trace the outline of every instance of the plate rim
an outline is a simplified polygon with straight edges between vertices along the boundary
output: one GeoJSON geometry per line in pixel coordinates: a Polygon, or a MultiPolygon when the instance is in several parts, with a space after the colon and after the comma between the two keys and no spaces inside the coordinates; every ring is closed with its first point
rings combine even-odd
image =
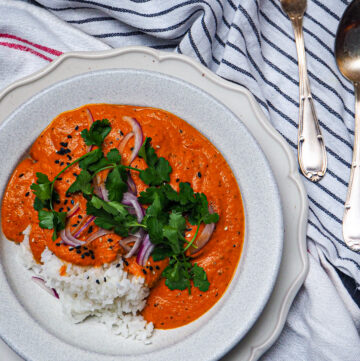
{"type": "MultiPolygon", "coordinates": [[[[276,130],[271,125],[260,108],[252,94],[245,88],[225,80],[213,73],[211,71],[187,56],[160,51],[145,47],[134,46],[118,49],[93,52],[74,52],[63,54],[51,64],[39,71],[10,85],[0,93],[0,104],[15,90],[45,77],[63,62],[70,58],[91,59],[98,59],[112,57],[118,57],[129,52],[142,53],[149,55],[161,62],[167,60],[174,60],[184,62],[197,70],[207,80],[209,80],[221,87],[229,88],[234,91],[244,94],[248,99],[259,122],[267,132],[276,142],[280,144],[289,161],[289,171],[288,178],[295,183],[301,196],[301,207],[298,232],[299,239],[298,244],[300,252],[302,256],[303,268],[293,283],[292,287],[288,291],[276,327],[270,338],[261,344],[252,346],[252,359],[257,358],[270,347],[282,330],[290,305],[306,276],[308,268],[308,260],[306,256],[306,244],[304,241],[306,234],[307,212],[307,199],[304,187],[297,171],[296,163],[288,145],[276,130]]],[[[246,123],[244,124],[256,140],[256,136],[249,129],[246,123]]],[[[3,116],[5,120],[14,109],[3,116]]],[[[179,76],[170,74],[164,72],[165,75],[171,75],[179,78],[179,76]]],[[[198,83],[189,83],[198,87],[198,83]]],[[[233,111],[227,104],[223,104],[228,108],[233,111]]],[[[216,99],[221,102],[215,95],[211,94],[216,99]]],[[[50,86],[59,81],[55,80],[50,86]]],[[[181,80],[189,82],[190,81],[180,78],[181,80]]],[[[161,69],[155,70],[161,73],[161,69]]],[[[65,81],[66,77],[60,79],[65,81]]],[[[122,69],[121,64],[118,68],[122,69]]],[[[75,76],[82,73],[76,73],[75,76]]],[[[25,103],[22,100],[20,104],[25,103]]]]}

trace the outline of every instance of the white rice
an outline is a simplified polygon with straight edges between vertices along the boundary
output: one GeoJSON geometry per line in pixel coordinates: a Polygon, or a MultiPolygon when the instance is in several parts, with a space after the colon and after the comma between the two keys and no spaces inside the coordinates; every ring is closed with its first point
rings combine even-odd
{"type": "Polygon", "coordinates": [[[69,320],[75,323],[83,322],[87,317],[93,316],[100,322],[106,324],[112,332],[127,338],[137,339],[149,343],[148,338],[153,334],[153,323],[147,323],[139,313],[144,308],[149,290],[144,284],[144,279],[127,273],[123,269],[123,263],[120,258],[115,262],[98,267],[83,267],[64,262],[58,258],[47,248],[43,252],[41,258],[43,264],[37,264],[33,258],[29,245],[30,226],[24,232],[24,239],[21,245],[21,259],[26,268],[30,269],[37,276],[45,280],[47,286],[56,289],[59,295],[63,311],[69,320]],[[66,264],[66,276],[60,276],[60,268],[66,264]]]}

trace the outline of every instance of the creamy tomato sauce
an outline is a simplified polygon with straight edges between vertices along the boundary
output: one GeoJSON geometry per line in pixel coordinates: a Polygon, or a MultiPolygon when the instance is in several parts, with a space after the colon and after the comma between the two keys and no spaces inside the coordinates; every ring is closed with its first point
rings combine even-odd
{"type": "MultiPolygon", "coordinates": [[[[33,208],[34,196],[29,186],[36,181],[36,172],[46,173],[51,181],[67,164],[86,153],[87,148],[79,132],[90,126],[86,107],[90,110],[95,120],[108,118],[112,128],[103,145],[105,155],[111,148],[117,147],[122,139],[131,129],[127,122],[122,120],[123,116],[135,117],[140,124],[145,137],[151,137],[153,146],[158,155],[168,160],[172,168],[170,184],[178,192],[179,182],[189,182],[195,192],[204,192],[214,210],[220,217],[210,241],[201,251],[194,255],[194,262],[205,269],[210,284],[209,291],[203,292],[192,286],[191,295],[187,291],[169,290],[161,274],[169,261],[154,262],[151,257],[146,267],[139,266],[134,257],[125,260],[125,268],[128,272],[145,278],[146,284],[152,288],[142,315],[157,328],[168,329],[182,326],[198,318],[214,305],[222,296],[231,280],[238,263],[242,250],[244,231],[244,214],[241,196],[236,180],[224,158],[204,136],[183,120],[172,114],[160,109],[121,105],[93,104],[60,114],[41,134],[34,143],[27,158],[20,163],[12,174],[3,198],[2,209],[2,228],[6,237],[15,242],[22,242],[24,229],[31,224],[30,246],[36,262],[41,262],[41,254],[46,246],[63,261],[82,266],[96,266],[115,261],[118,256],[124,252],[118,241],[120,237],[114,233],[98,238],[88,245],[77,248],[70,247],[62,243],[60,238],[52,242],[52,230],[39,228],[37,212],[33,208]]],[[[55,205],[55,211],[69,211],[77,201],[81,204],[80,211],[70,219],[75,230],[86,216],[86,201],[79,193],[66,198],[66,191],[80,171],[79,165],[73,165],[55,182],[55,187],[61,198],[55,205]]],[[[130,171],[139,193],[148,187],[139,179],[137,172],[130,171]]],[[[134,142],[132,138],[128,143],[123,154],[123,159],[129,159],[134,142]]],[[[97,226],[93,224],[81,234],[80,239],[85,240],[91,232],[96,232],[97,226]]],[[[131,166],[143,169],[147,166],[142,159],[136,158],[131,166]]],[[[61,268],[58,273],[66,277],[65,268],[61,268]]],[[[186,233],[191,237],[195,231],[194,227],[186,233]]]]}

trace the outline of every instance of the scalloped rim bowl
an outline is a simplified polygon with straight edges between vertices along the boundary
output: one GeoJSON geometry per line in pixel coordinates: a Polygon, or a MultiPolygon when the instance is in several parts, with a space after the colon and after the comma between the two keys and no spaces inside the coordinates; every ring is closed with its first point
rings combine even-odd
{"type": "MultiPolygon", "coordinates": [[[[283,223],[280,196],[270,167],[260,147],[246,128],[232,112],[212,96],[190,83],[161,73],[127,69],[112,69],[123,53],[130,55],[124,67],[149,68],[141,66],[142,61],[155,64],[150,70],[160,70],[157,60],[162,53],[142,48],[134,48],[117,51],[86,54],[69,54],[60,58],[39,74],[8,88],[0,98],[0,110],[10,102],[11,115],[5,113],[0,119],[0,151],[9,153],[8,163],[4,164],[0,177],[0,194],[2,195],[8,178],[15,166],[43,128],[59,113],[89,103],[129,104],[158,107],[170,111],[187,121],[207,137],[219,150],[227,160],[237,179],[243,197],[246,228],[244,249],[238,268],[226,293],[211,310],[194,322],[178,329],[155,332],[151,345],[142,345],[137,342],[109,335],[102,326],[90,321],[74,326],[63,319],[59,304],[33,289],[27,282],[28,275],[14,260],[16,247],[1,236],[0,245],[0,288],[0,313],[12,316],[0,319],[0,336],[15,350],[27,360],[69,359],[100,360],[141,360],[146,353],[146,360],[172,359],[181,360],[215,360],[222,356],[246,334],[258,318],[269,298],[276,279],[281,260],[283,241],[283,223]],[[100,61],[102,70],[89,72],[89,63],[100,61]],[[77,67],[75,71],[69,71],[68,63],[71,59],[77,67]]],[[[244,92],[238,100],[253,118],[258,118],[248,94],[244,92]]],[[[169,59],[168,65],[173,68],[177,56],[163,55],[169,59]]],[[[201,76],[206,81],[210,72],[202,68],[201,76]]],[[[189,67],[191,61],[183,57],[184,66],[189,67]]],[[[193,70],[199,77],[198,70],[194,66],[193,70]]]]}

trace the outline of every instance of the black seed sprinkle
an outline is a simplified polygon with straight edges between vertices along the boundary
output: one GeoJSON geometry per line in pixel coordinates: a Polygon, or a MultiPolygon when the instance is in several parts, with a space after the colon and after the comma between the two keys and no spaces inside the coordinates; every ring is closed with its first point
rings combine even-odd
{"type": "Polygon", "coordinates": [[[67,157],[71,162],[72,158],[71,156],[67,154],[67,157]]]}
{"type": "Polygon", "coordinates": [[[93,230],[93,226],[90,226],[88,230],[88,235],[90,232],[91,234],[93,230]]]}
{"type": "Polygon", "coordinates": [[[176,182],[179,182],[181,180],[178,178],[177,177],[176,182]]]}
{"type": "Polygon", "coordinates": [[[91,277],[87,276],[87,280],[88,279],[91,277]]]}
{"type": "Polygon", "coordinates": [[[105,276],[104,278],[104,282],[106,282],[107,281],[105,276]]]}
{"type": "Polygon", "coordinates": [[[61,207],[60,209],[59,207],[59,212],[62,212],[63,211],[63,207],[61,207]]]}
{"type": "Polygon", "coordinates": [[[64,202],[64,204],[65,206],[68,202],[67,198],[64,202]]]}
{"type": "Polygon", "coordinates": [[[30,193],[31,192],[28,192],[24,194],[26,195],[24,196],[28,197],[30,193]]]}
{"type": "Polygon", "coordinates": [[[73,224],[72,223],[72,227],[75,227],[79,224],[77,223],[73,224]]]}
{"type": "Polygon", "coordinates": [[[133,151],[134,147],[131,147],[130,150],[133,151]]]}
{"type": "Polygon", "coordinates": [[[56,151],[57,154],[61,155],[65,155],[66,153],[66,149],[62,147],[61,146],[60,150],[56,151]]]}
{"type": "Polygon", "coordinates": [[[58,164],[61,162],[59,160],[55,160],[55,163],[58,164]]]}
{"type": "Polygon", "coordinates": [[[108,241],[109,243],[113,242],[113,239],[109,238],[108,241]]]}
{"type": "Polygon", "coordinates": [[[153,271],[153,267],[151,266],[148,268],[152,271],[153,271]]]}
{"type": "Polygon", "coordinates": [[[179,132],[182,133],[184,132],[180,129],[179,132]]]}
{"type": "Polygon", "coordinates": [[[146,276],[147,272],[145,269],[142,269],[142,271],[146,276]]]}
{"type": "Polygon", "coordinates": [[[73,249],[75,248],[71,247],[70,246],[69,251],[73,251],[73,249]]]}
{"type": "Polygon", "coordinates": [[[58,177],[57,180],[60,181],[64,178],[61,177],[58,177]]]}
{"type": "Polygon", "coordinates": [[[75,130],[78,130],[79,128],[78,124],[75,128],[75,130]]]}
{"type": "Polygon", "coordinates": [[[71,204],[74,205],[75,201],[74,203],[74,200],[71,200],[71,204]]]}
{"type": "MultiPolygon", "coordinates": [[[[65,164],[69,165],[72,164],[68,162],[65,164]]],[[[67,182],[68,182],[68,181],[67,180],[67,182]]]]}
{"type": "Polygon", "coordinates": [[[60,246],[60,243],[56,243],[56,246],[60,246]]]}
{"type": "Polygon", "coordinates": [[[99,284],[100,284],[100,282],[97,278],[96,283],[99,284]]]}
{"type": "Polygon", "coordinates": [[[236,248],[236,245],[234,243],[233,248],[236,248]]]}
{"type": "Polygon", "coordinates": [[[67,192],[65,196],[67,197],[71,197],[72,196],[68,193],[67,192]]]}
{"type": "Polygon", "coordinates": [[[85,254],[82,254],[81,257],[83,260],[85,258],[85,254]]]}
{"type": "Polygon", "coordinates": [[[160,270],[160,267],[156,265],[155,268],[158,270],[160,270]]]}
{"type": "Polygon", "coordinates": [[[67,211],[71,211],[69,210],[71,209],[68,205],[67,210],[67,211]]]}
{"type": "Polygon", "coordinates": [[[78,174],[74,172],[73,175],[76,177],[78,177],[78,174]]]}
{"type": "Polygon", "coordinates": [[[116,268],[119,268],[120,266],[120,264],[118,264],[117,263],[116,268]]]}
{"type": "Polygon", "coordinates": [[[66,148],[68,145],[68,143],[66,142],[60,142],[60,144],[61,146],[66,148]]]}
{"type": "Polygon", "coordinates": [[[64,164],[64,162],[62,162],[61,161],[60,166],[63,166],[64,164]]]}
{"type": "Polygon", "coordinates": [[[197,174],[200,179],[201,177],[202,176],[200,170],[197,174]]]}
{"type": "Polygon", "coordinates": [[[109,250],[112,250],[113,248],[113,246],[111,246],[110,245],[109,250]]]}
{"type": "Polygon", "coordinates": [[[78,215],[78,218],[81,219],[84,217],[82,215],[78,215]]]}
{"type": "Polygon", "coordinates": [[[80,245],[75,247],[76,249],[80,249],[82,247],[80,245]]]}
{"type": "Polygon", "coordinates": [[[21,173],[19,176],[19,178],[23,177],[24,175],[24,173],[21,173]]]}
{"type": "Polygon", "coordinates": [[[91,255],[90,254],[89,252],[85,252],[83,255],[87,257],[91,255]]]}
{"type": "Polygon", "coordinates": [[[71,135],[67,135],[67,138],[70,139],[73,137],[71,135]]]}
{"type": "Polygon", "coordinates": [[[120,129],[120,135],[123,136],[124,134],[120,129]]]}
{"type": "Polygon", "coordinates": [[[94,261],[95,257],[94,254],[91,254],[91,257],[94,261]]]}
{"type": "Polygon", "coordinates": [[[76,252],[77,254],[81,254],[81,250],[79,249],[77,249],[76,252]]]}

